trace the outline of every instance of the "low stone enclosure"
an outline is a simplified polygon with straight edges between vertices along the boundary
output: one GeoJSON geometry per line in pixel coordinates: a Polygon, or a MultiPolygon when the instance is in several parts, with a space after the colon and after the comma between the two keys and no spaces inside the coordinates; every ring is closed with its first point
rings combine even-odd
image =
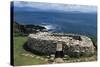
{"type": "Polygon", "coordinates": [[[56,54],[56,51],[62,50],[64,55],[66,55],[74,57],[86,56],[90,56],[94,55],[95,51],[95,48],[90,38],[86,36],[80,35],[71,34],[57,33],[42,32],[38,32],[40,33],[33,34],[29,34],[28,39],[28,45],[27,43],[28,48],[34,51],[34,50],[40,53],[42,53],[48,55],[52,54],[56,54]],[[60,48],[61,47],[57,48],[58,43],[59,44],[62,44],[62,47],[60,48]]]}

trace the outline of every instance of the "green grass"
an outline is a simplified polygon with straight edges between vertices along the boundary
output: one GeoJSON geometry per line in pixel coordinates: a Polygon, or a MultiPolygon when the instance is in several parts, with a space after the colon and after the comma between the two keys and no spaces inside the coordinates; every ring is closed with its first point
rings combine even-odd
{"type": "Polygon", "coordinates": [[[94,46],[95,46],[96,50],[97,50],[98,45],[97,44],[97,36],[88,36],[90,37],[92,41],[94,46]]]}
{"type": "Polygon", "coordinates": [[[28,52],[23,49],[23,45],[26,43],[27,39],[27,37],[19,36],[15,37],[14,38],[14,45],[13,43],[14,47],[13,46],[14,50],[14,66],[24,65],[28,65],[39,64],[44,64],[44,62],[38,59],[30,57],[31,56],[25,56],[21,55],[24,53],[25,54],[29,54],[29,52],[28,52]]]}
{"type": "Polygon", "coordinates": [[[97,41],[97,37],[95,36],[89,36],[92,40],[95,44],[97,41]]]}

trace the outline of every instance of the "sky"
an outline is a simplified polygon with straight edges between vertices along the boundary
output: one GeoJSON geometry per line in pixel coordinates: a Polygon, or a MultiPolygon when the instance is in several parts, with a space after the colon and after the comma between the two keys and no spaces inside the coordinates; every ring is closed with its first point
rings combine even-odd
{"type": "MultiPolygon", "coordinates": [[[[42,2],[26,2],[26,1],[14,1],[14,5],[15,7],[24,8],[25,10],[26,8],[30,8],[30,10],[34,10],[35,9],[35,10],[40,10],[41,11],[42,10],[42,11],[50,11],[51,10],[51,11],[63,11],[66,12],[66,11],[79,11],[79,12],[96,12],[97,11],[97,7],[96,6],[93,6],[94,5],[90,6],[90,5],[75,5],[75,4],[58,4],[58,3],[55,3],[55,4],[54,3],[42,3],[42,2]],[[25,7],[27,7],[25,8],[25,7]]],[[[16,8],[16,9],[18,9],[16,8]]],[[[20,10],[20,9],[19,9],[20,10]]],[[[28,9],[29,10],[29,9],[28,9]]]]}
{"type": "MultiPolygon", "coordinates": [[[[31,2],[49,2],[49,3],[63,3],[63,4],[99,5],[99,3],[98,0],[21,0],[21,1],[31,1],[31,2]]],[[[14,0],[14,1],[20,1],[20,0],[14,0]]],[[[12,0],[13,1],[13,0],[12,0]]]]}

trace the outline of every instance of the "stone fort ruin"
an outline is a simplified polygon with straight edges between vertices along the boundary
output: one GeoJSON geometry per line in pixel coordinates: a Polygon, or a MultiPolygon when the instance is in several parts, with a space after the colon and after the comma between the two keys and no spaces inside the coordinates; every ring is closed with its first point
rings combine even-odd
{"type": "Polygon", "coordinates": [[[28,45],[27,43],[28,48],[34,51],[34,50],[40,53],[47,54],[47,55],[54,54],[55,54],[55,57],[63,57],[64,55],[73,56],[73,57],[80,56],[78,57],[83,56],[92,56],[95,52],[95,48],[90,38],[86,36],[80,35],[71,34],[57,33],[42,32],[41,32],[34,34],[30,34],[28,37],[28,45]]]}

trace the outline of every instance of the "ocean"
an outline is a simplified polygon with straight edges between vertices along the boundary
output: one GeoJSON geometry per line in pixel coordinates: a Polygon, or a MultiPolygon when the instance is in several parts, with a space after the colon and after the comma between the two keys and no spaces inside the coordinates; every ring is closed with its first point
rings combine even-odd
{"type": "Polygon", "coordinates": [[[31,24],[40,25],[45,27],[49,30],[53,32],[57,32],[72,33],[86,35],[92,35],[96,36],[97,34],[97,14],[95,13],[90,13],[74,12],[48,12],[50,11],[46,12],[46,11],[44,12],[40,11],[42,12],[36,11],[38,12],[32,11],[34,12],[30,11],[15,11],[14,14],[14,20],[19,23],[24,24],[31,24]]]}

